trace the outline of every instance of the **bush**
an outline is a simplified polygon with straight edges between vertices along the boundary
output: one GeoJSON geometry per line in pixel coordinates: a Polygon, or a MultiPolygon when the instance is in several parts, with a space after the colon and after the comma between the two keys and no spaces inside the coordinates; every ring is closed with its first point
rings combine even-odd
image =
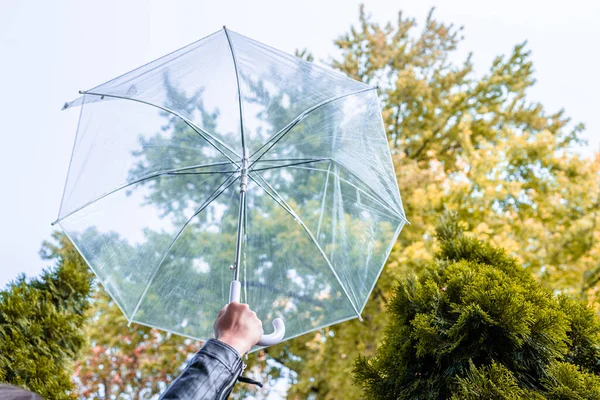
{"type": "Polygon", "coordinates": [[[72,364],[85,340],[82,328],[85,320],[85,312],[88,307],[92,281],[92,274],[64,236],[56,234],[55,238],[62,244],[58,247],[46,243],[42,252],[45,258],[55,260],[57,264],[39,277],[28,281],[25,277],[21,276],[4,290],[0,291],[0,381],[16,385],[35,392],[48,399],[73,399],[73,385],[71,381],[72,364]]]}
{"type": "Polygon", "coordinates": [[[593,311],[581,302],[562,296],[557,296],[536,282],[528,272],[502,250],[464,235],[455,217],[446,216],[436,233],[442,247],[435,260],[419,277],[409,277],[400,282],[389,305],[391,316],[384,341],[373,359],[359,358],[355,361],[354,378],[362,387],[365,397],[371,399],[543,399],[600,399],[599,361],[600,357],[600,324],[593,311]]]}

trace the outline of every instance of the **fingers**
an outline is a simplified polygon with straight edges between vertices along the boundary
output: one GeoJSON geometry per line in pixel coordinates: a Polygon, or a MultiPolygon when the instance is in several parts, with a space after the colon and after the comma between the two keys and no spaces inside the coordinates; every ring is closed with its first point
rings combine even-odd
{"type": "Polygon", "coordinates": [[[242,311],[248,310],[250,309],[249,305],[245,303],[232,302],[227,306],[231,306],[232,309],[234,309],[242,311]]]}
{"type": "Polygon", "coordinates": [[[225,315],[225,314],[230,315],[246,315],[250,316],[257,321],[260,322],[257,313],[251,309],[249,305],[244,303],[232,302],[221,309],[218,313],[215,322],[225,315]]]}

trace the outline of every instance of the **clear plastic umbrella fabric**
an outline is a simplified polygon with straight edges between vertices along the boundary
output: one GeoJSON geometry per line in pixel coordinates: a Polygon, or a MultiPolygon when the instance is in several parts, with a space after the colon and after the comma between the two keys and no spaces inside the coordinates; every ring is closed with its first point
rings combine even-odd
{"type": "Polygon", "coordinates": [[[215,317],[228,300],[238,229],[243,228],[239,270],[242,302],[247,302],[263,321],[268,333],[271,319],[281,316],[286,324],[286,339],[360,315],[398,235],[406,221],[383,124],[376,88],[284,53],[229,30],[222,30],[88,91],[63,108],[81,107],[76,139],[57,221],[129,321],[203,340],[212,337],[215,317]],[[240,222],[240,179],[245,154],[248,179],[243,216],[240,222]]]}

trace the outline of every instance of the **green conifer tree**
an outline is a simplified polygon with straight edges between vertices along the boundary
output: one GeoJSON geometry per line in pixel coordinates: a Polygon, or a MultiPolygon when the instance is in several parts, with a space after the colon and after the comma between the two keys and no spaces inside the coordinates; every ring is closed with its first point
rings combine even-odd
{"type": "Polygon", "coordinates": [[[465,235],[455,215],[446,214],[436,232],[441,248],[434,261],[419,275],[401,279],[388,306],[390,317],[383,343],[372,358],[359,357],[355,362],[354,375],[356,382],[362,387],[364,398],[376,399],[600,399],[600,379],[597,375],[600,356],[600,322],[588,306],[565,296],[558,296],[537,282],[525,268],[501,249],[465,235]]]}
{"type": "Polygon", "coordinates": [[[44,243],[41,253],[42,257],[53,261],[56,265],[44,271],[40,277],[28,280],[22,275],[0,292],[0,381],[17,385],[37,393],[46,399],[67,399],[74,398],[73,387],[71,380],[72,364],[85,340],[82,327],[85,320],[85,314],[88,307],[92,281],[91,273],[66,237],[55,233],[54,238],[57,244],[44,243]]]}

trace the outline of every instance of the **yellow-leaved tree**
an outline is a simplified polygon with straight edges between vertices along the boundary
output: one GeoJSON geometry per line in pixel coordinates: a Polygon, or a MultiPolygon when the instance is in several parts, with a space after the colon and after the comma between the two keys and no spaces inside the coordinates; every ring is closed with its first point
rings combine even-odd
{"type": "Polygon", "coordinates": [[[364,324],[354,320],[304,336],[270,349],[256,361],[256,371],[271,371],[275,378],[281,366],[291,369],[289,399],[339,399],[359,399],[362,393],[351,382],[352,361],[359,355],[372,356],[381,339],[388,318],[386,307],[391,290],[398,278],[419,271],[432,260],[435,250],[434,232],[437,219],[444,209],[455,210],[469,232],[506,250],[543,283],[557,290],[596,301],[600,248],[596,226],[599,190],[600,158],[584,158],[573,150],[584,127],[580,124],[573,124],[563,111],[547,112],[542,104],[529,101],[526,93],[535,82],[530,53],[525,43],[516,45],[510,55],[496,57],[487,73],[477,75],[469,58],[458,64],[450,61],[462,38],[462,28],[437,21],[431,11],[422,27],[400,13],[395,22],[382,25],[372,21],[361,6],[360,23],[335,41],[341,55],[332,66],[356,79],[379,86],[384,119],[406,214],[411,224],[403,230],[363,314],[364,324]]]}

